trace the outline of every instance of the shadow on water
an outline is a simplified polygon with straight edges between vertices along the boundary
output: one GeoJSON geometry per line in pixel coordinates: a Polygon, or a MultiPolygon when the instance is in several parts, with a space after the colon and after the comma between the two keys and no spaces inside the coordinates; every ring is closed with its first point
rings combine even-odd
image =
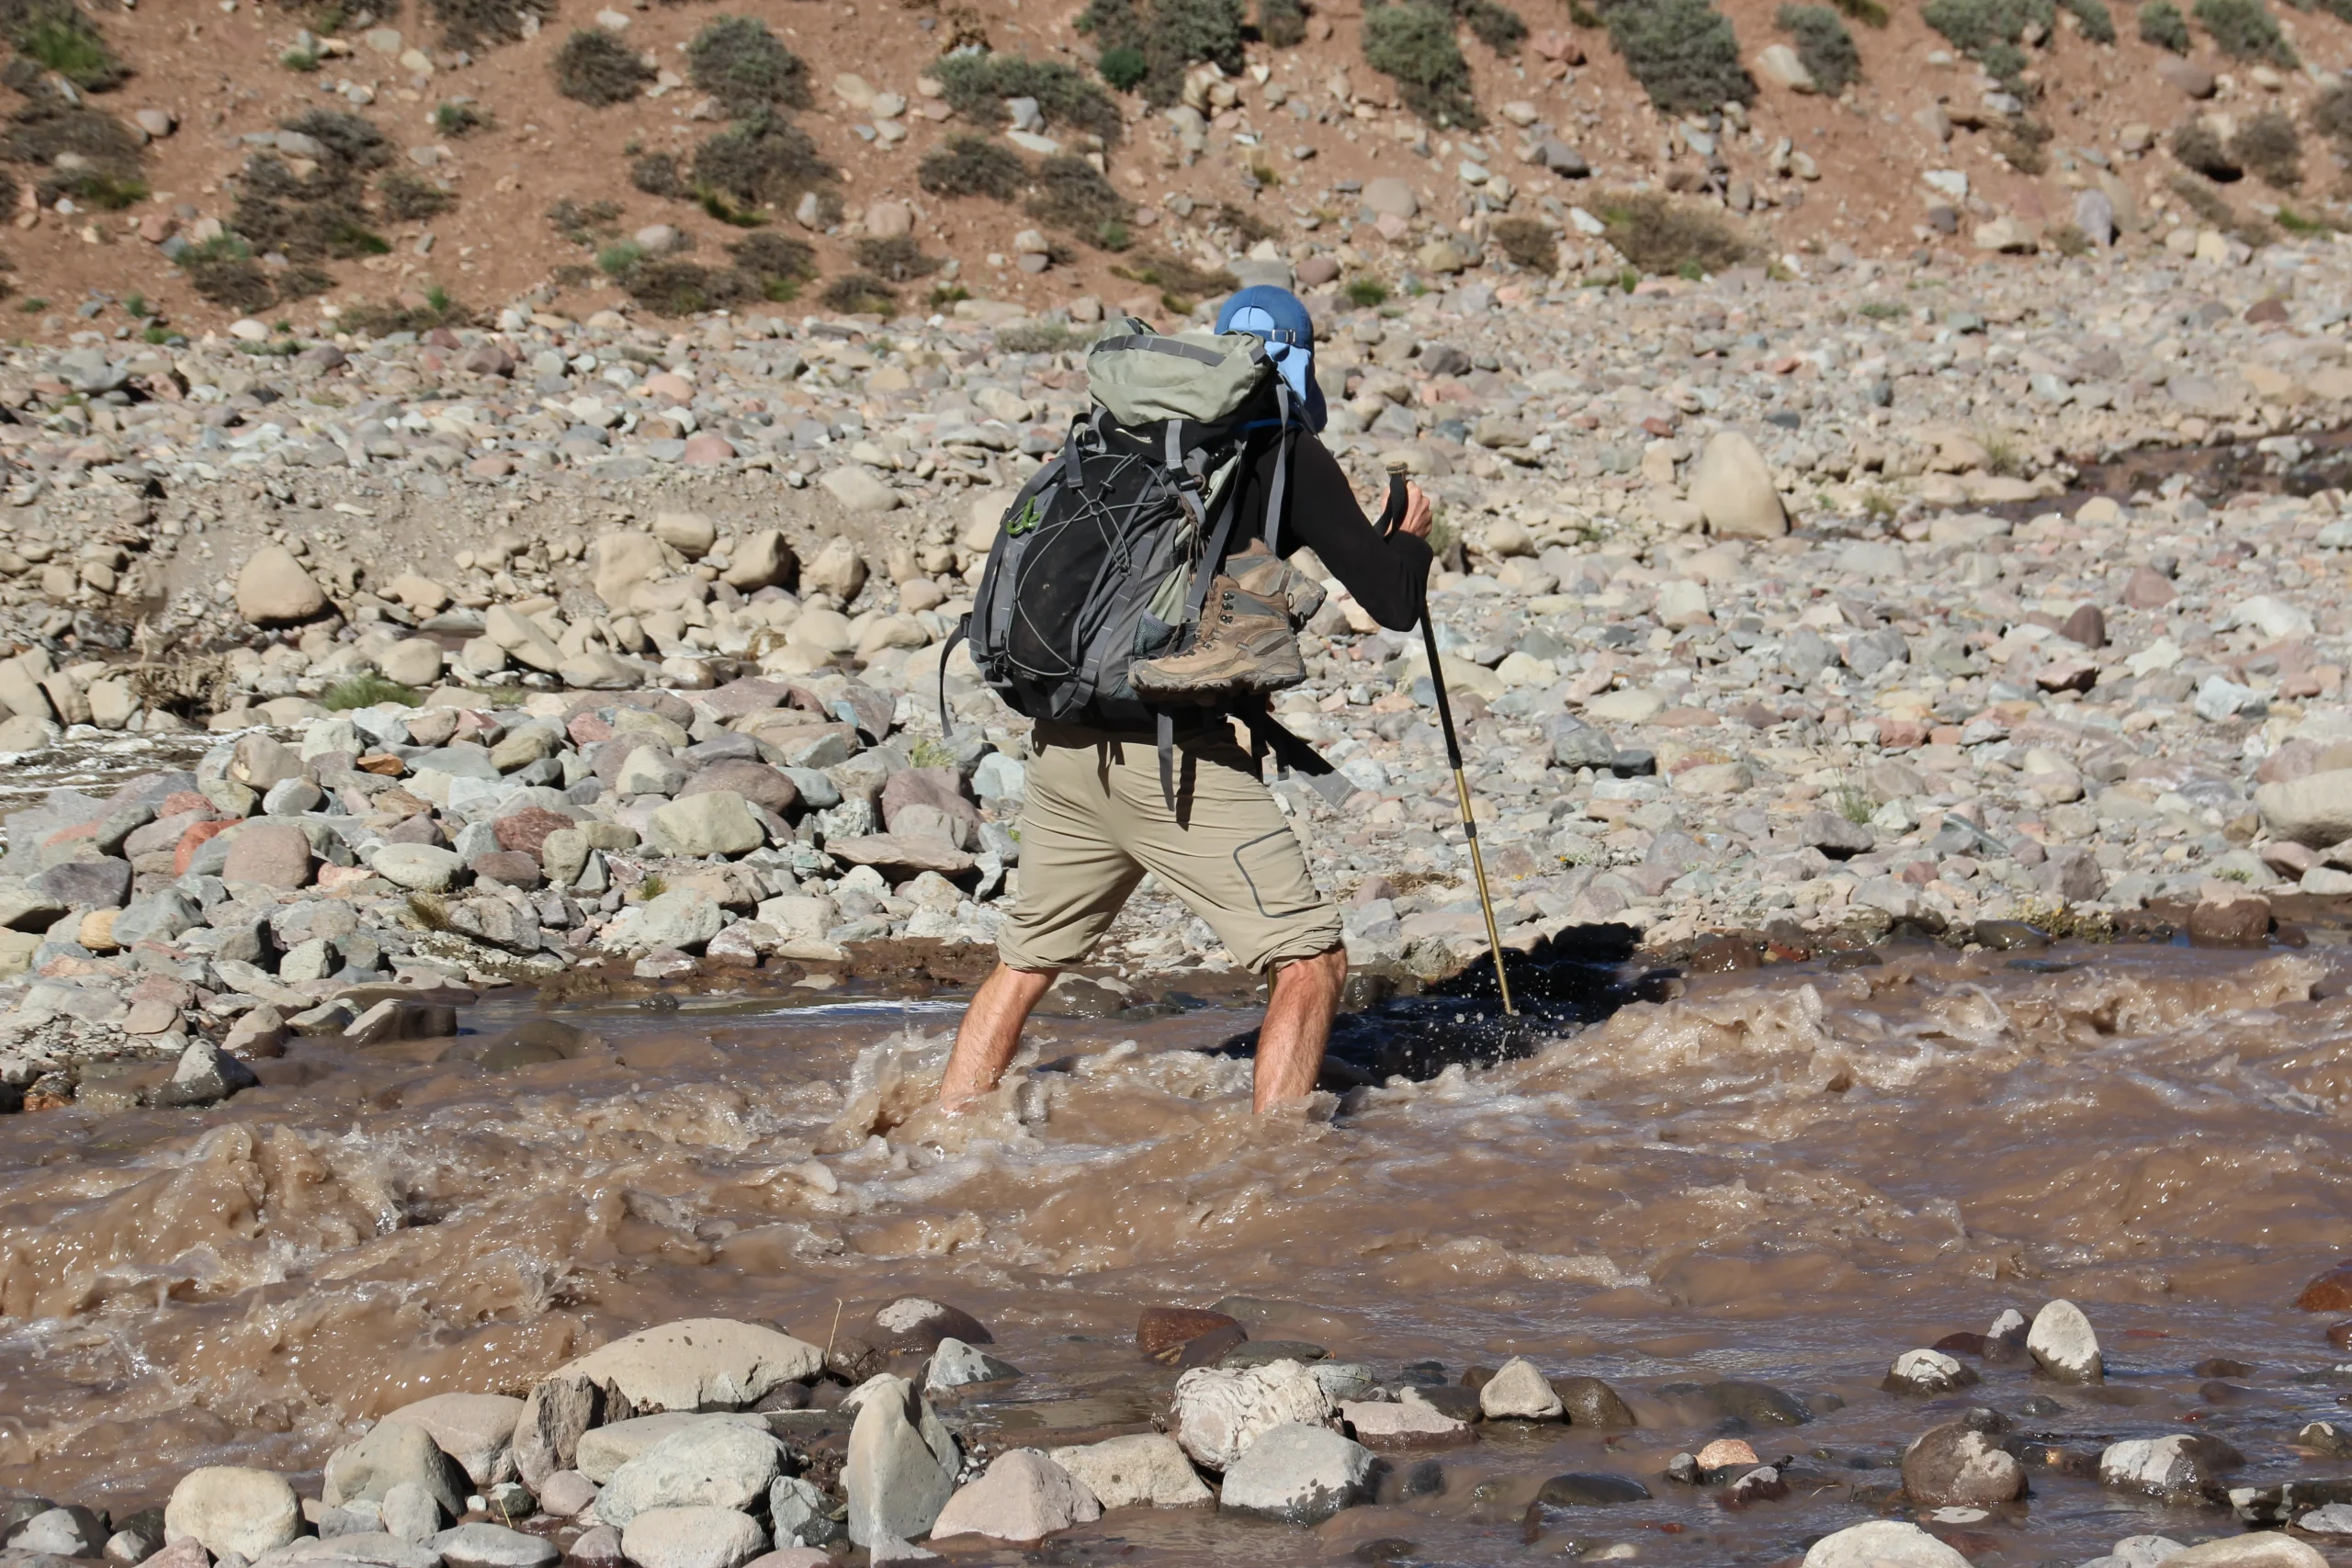
{"type": "MultiPolygon", "coordinates": [[[[1319,1086],[1330,1091],[1384,1084],[1395,1077],[1419,1081],[1435,1077],[1451,1066],[1481,1067],[1532,1055],[1544,1043],[1589,1028],[1631,1002],[1661,999],[1679,978],[1674,970],[1656,968],[1637,959],[1641,934],[1632,927],[1614,923],[1571,927],[1524,952],[1506,952],[1506,963],[1516,1015],[1504,1012],[1492,964],[1484,958],[1446,979],[1422,984],[1374,970],[1351,976],[1347,1010],[1335,1021],[1319,1086]]],[[[1254,1052],[1259,1032],[1252,1030],[1222,1043],[1217,1054],[1244,1056],[1254,1052]]]]}

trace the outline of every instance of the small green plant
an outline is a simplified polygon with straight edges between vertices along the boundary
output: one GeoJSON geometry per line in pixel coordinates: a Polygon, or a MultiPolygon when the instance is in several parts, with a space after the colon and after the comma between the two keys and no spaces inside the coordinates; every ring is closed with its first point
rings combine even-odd
{"type": "Polygon", "coordinates": [[[1062,62],[985,52],[961,52],[942,57],[931,69],[950,106],[976,124],[992,126],[1003,123],[1005,99],[1024,96],[1035,98],[1046,121],[1100,135],[1106,145],[1117,144],[1125,123],[1116,104],[1096,82],[1076,68],[1062,62]]]}
{"type": "Polygon", "coordinates": [[[453,321],[465,313],[444,286],[433,283],[423,291],[427,308],[445,321],[453,321]]]}
{"type": "Polygon", "coordinates": [[[21,299],[17,307],[19,311],[26,314],[37,314],[48,308],[50,302],[45,297],[32,296],[21,299]]]}
{"type": "Polygon", "coordinates": [[[435,129],[443,135],[461,137],[485,128],[491,123],[489,116],[472,102],[464,100],[445,101],[436,107],[434,117],[435,129]]]}
{"type": "Polygon", "coordinates": [[[2287,70],[2300,65],[2299,57],[2261,0],[2197,0],[2190,15],[2223,52],[2243,61],[2265,61],[2287,70]]]}
{"type": "Polygon", "coordinates": [[[994,335],[999,349],[1009,354],[1057,354],[1085,345],[1091,336],[1085,330],[1061,322],[1032,319],[1010,323],[998,329],[994,335]]]}
{"type": "Polygon", "coordinates": [[[1987,432],[1980,442],[1986,454],[1985,468],[1987,472],[2001,478],[2019,478],[2026,474],[2028,466],[2024,453],[2014,437],[2004,432],[1987,432]]]}
{"type": "Polygon", "coordinates": [[[820,298],[827,309],[844,314],[889,314],[897,309],[897,291],[884,280],[864,274],[853,273],[836,278],[825,288],[820,298]]]}
{"type": "Polygon", "coordinates": [[[2056,21],[2052,0],[1930,0],[1920,11],[1922,20],[1943,36],[1959,51],[1978,62],[1989,73],[2005,82],[2014,82],[2028,63],[2018,45],[2030,28],[2046,38],[2056,21]]]}
{"type": "MultiPolygon", "coordinates": [[[[1179,99],[1186,69],[1197,62],[1212,62],[1230,74],[1242,69],[1243,13],[1240,0],[1092,0],[1076,22],[1080,30],[1092,36],[1106,53],[1121,53],[1118,66],[1123,72],[1128,64],[1125,52],[1139,57],[1142,68],[1133,85],[1149,103],[1164,107],[1179,99]]],[[[1098,60],[1098,70],[1108,83],[1114,78],[1098,60]]]]}
{"type": "Polygon", "coordinates": [[[1800,61],[1823,93],[1834,97],[1861,76],[1861,58],[1850,34],[1838,13],[1827,6],[1783,4],[1777,13],[1776,25],[1793,38],[1800,61]]]}
{"type": "Polygon", "coordinates": [[[2082,229],[2071,222],[2063,222],[2052,228],[2045,236],[2049,243],[2062,254],[2070,257],[2078,257],[2089,254],[2094,248],[2092,240],[2082,229]]]}
{"type": "Polygon", "coordinates": [[[1682,206],[1658,192],[1641,192],[1608,199],[1598,214],[1607,227],[1606,239],[1632,266],[1655,276],[1679,274],[1686,263],[1696,263],[1703,273],[1719,274],[1747,259],[1747,246],[1729,222],[1707,209],[1682,206]]]}
{"type": "Polygon", "coordinates": [[[1752,103],[1756,85],[1741,62],[1738,41],[1731,22],[1704,0],[1613,0],[1605,9],[1611,42],[1657,109],[1669,114],[1714,110],[1726,102],[1752,103]]]}
{"type": "Polygon", "coordinates": [[[1867,825],[1874,813],[1875,806],[1866,792],[1840,771],[1831,788],[1830,795],[1833,807],[1844,820],[1858,825],[1867,825]]]}
{"type": "Polygon", "coordinates": [[[763,227],[768,221],[762,214],[739,208],[719,192],[707,188],[695,192],[697,203],[707,216],[731,227],[752,229],[763,227]]]}
{"type": "Polygon", "coordinates": [[[1386,0],[1365,10],[1361,42],[1367,64],[1393,79],[1406,106],[1423,120],[1435,125],[1478,129],[1485,121],[1471,93],[1470,71],[1455,39],[1455,20],[1451,11],[1421,0],[1386,0]]]}
{"type": "Polygon", "coordinates": [[[1891,301],[1873,300],[1865,302],[1859,307],[1859,313],[1867,319],[1874,321],[1884,321],[1908,317],[1909,311],[1905,307],[1891,301]]]}
{"type": "Polygon", "coordinates": [[[315,51],[296,48],[289,49],[279,56],[279,62],[288,69],[305,73],[316,72],[320,68],[321,57],[315,51]]]}
{"type": "Polygon", "coordinates": [[[143,330],[141,335],[142,341],[152,345],[162,345],[185,343],[185,338],[164,327],[152,325],[143,330]]]}
{"type": "Polygon", "coordinates": [[[2324,214],[2307,216],[2282,206],[2274,220],[2279,228],[2290,233],[2306,236],[2327,234],[2345,231],[2343,223],[2324,214]]]}
{"type": "Polygon", "coordinates": [[[44,189],[53,194],[69,194],[82,206],[105,210],[121,210],[147,198],[151,193],[148,184],[142,179],[101,169],[77,170],[44,183],[44,189]]]}
{"type": "Polygon", "coordinates": [[[1259,0],[1259,32],[1265,43],[1277,48],[1291,48],[1304,41],[1306,34],[1306,15],[1301,0],[1259,0]]]}
{"type": "Polygon", "coordinates": [[[134,290],[122,300],[122,308],[126,315],[134,320],[145,318],[152,313],[150,303],[142,292],[134,290]]]}
{"type": "Polygon", "coordinates": [[[1879,0],[1834,0],[1838,10],[1847,17],[1874,28],[1883,28],[1888,25],[1889,15],[1879,0]]]}
{"type": "Polygon", "coordinates": [[[1035,192],[1028,202],[1026,211],[1041,221],[1070,231],[1099,249],[1114,252],[1125,250],[1130,239],[1126,226],[1132,205],[1087,160],[1061,153],[1043,160],[1035,174],[1035,192]]]}
{"type": "Polygon", "coordinates": [[[389,704],[413,707],[421,704],[421,694],[410,687],[398,683],[380,674],[372,672],[348,677],[328,687],[319,698],[321,705],[332,711],[345,711],[389,704]]]}
{"type": "Polygon", "coordinates": [[[2193,44],[2186,18],[2172,0],[2151,0],[2139,10],[2139,32],[2143,40],[2184,56],[2191,52],[2193,44]]]}
{"type": "Polygon", "coordinates": [[[808,107],[812,101],[806,63],[775,38],[763,23],[749,17],[729,16],[715,19],[697,33],[687,49],[689,72],[695,87],[717,97],[730,113],[741,116],[775,107],[808,107]]]}
{"type": "Polygon", "coordinates": [[[1883,525],[1900,513],[1902,503],[1901,499],[1883,486],[1872,486],[1863,493],[1862,502],[1865,514],[1883,525]]]}
{"type": "Polygon", "coordinates": [[[600,200],[584,207],[567,197],[553,203],[545,213],[552,228],[571,243],[583,248],[594,247],[601,240],[612,238],[617,231],[612,227],[621,211],[619,205],[608,199],[600,200]]]}
{"type": "Polygon", "coordinates": [[[642,85],[655,78],[655,71],[611,33],[600,27],[575,29],[557,51],[552,64],[557,89],[562,96],[593,107],[609,107],[636,99],[642,85]]]}
{"type": "Polygon", "coordinates": [[[796,298],[800,288],[817,276],[813,248],[808,244],[771,231],[749,236],[727,247],[738,267],[753,279],[761,294],[772,302],[785,302],[796,298]]]}
{"type": "Polygon", "coordinates": [[[637,897],[641,900],[650,900],[660,897],[668,890],[666,879],[660,872],[648,874],[639,879],[636,891],[637,897]]]}
{"type": "Polygon", "coordinates": [[[830,188],[838,179],[838,171],[823,158],[808,133],[773,111],[759,110],[708,139],[695,151],[693,180],[697,190],[713,190],[745,207],[767,205],[788,210],[804,193],[816,189],[837,205],[838,198],[830,188]]]}
{"type": "Polygon", "coordinates": [[[986,196],[1001,201],[1012,201],[1031,178],[1030,169],[1018,153],[998,143],[978,137],[960,136],[925,155],[918,165],[918,183],[924,191],[941,197],[986,196]]]}
{"type": "Polygon", "coordinates": [[[2217,132],[2202,119],[2189,121],[2177,128],[2169,141],[2170,152],[2180,164],[2217,183],[2233,183],[2242,178],[2245,171],[2217,132]]]}
{"type": "Polygon", "coordinates": [[[957,765],[957,754],[942,742],[928,737],[915,739],[909,753],[910,765],[919,769],[952,768],[957,765]]]}
{"type": "Polygon", "coordinates": [[[2262,110],[2242,124],[2229,144],[2234,160],[2278,190],[2286,191],[2300,189],[2302,181],[2301,143],[2294,120],[2285,111],[2274,107],[2262,110]]]}
{"type": "Polygon", "coordinates": [[[944,258],[925,254],[912,237],[875,238],[870,236],[857,240],[853,250],[859,268],[893,283],[905,283],[933,275],[944,265],[944,258]]]}
{"type": "Polygon", "coordinates": [[[117,57],[94,22],[71,0],[14,0],[0,10],[0,25],[19,53],[59,73],[77,87],[89,92],[105,92],[119,85],[131,75],[130,68],[117,57]]]}
{"type": "Polygon", "coordinates": [[[640,265],[646,255],[643,247],[632,240],[623,240],[602,247],[596,254],[595,262],[598,269],[610,278],[623,278],[640,265]]]}
{"type": "Polygon", "coordinates": [[[1496,246],[1516,265],[1540,273],[1550,274],[1557,264],[1558,237],[1539,220],[1522,216],[1500,219],[1493,225],[1490,237],[1496,246]]]}
{"type": "Polygon", "coordinates": [[[934,313],[943,312],[956,304],[973,298],[962,284],[948,284],[933,288],[928,296],[929,309],[934,313]]]}
{"type": "Polygon", "coordinates": [[[2075,17],[2085,37],[2095,43],[2113,45],[2117,40],[2118,35],[2115,24],[2105,0],[2060,0],[2063,8],[2075,17]]]}
{"type": "Polygon", "coordinates": [[[1105,83],[1116,91],[1130,92],[1137,88],[1148,74],[1148,67],[1142,51],[1131,45],[1122,45],[1103,51],[1097,60],[1097,71],[1105,83]]]}
{"type": "Polygon", "coordinates": [[[458,197],[429,180],[402,169],[396,169],[383,175],[379,185],[379,195],[386,216],[398,222],[428,220],[456,206],[458,197]]]}
{"type": "Polygon", "coordinates": [[[1995,128],[1990,139],[1994,148],[2012,167],[2024,174],[2040,175],[2047,170],[2047,149],[2054,134],[2048,126],[2022,115],[2011,115],[1995,128]]]}

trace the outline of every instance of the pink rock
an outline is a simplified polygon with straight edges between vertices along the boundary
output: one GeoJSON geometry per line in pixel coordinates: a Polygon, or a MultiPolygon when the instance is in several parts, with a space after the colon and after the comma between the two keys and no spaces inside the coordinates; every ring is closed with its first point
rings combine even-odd
{"type": "Polygon", "coordinates": [[[144,1560],[139,1568],[209,1568],[210,1559],[201,1543],[191,1538],[168,1546],[144,1560]]]}
{"type": "Polygon", "coordinates": [[[327,864],[319,866],[316,873],[316,885],[321,890],[332,892],[367,880],[372,874],[365,865],[341,866],[327,864]]]}
{"type": "Polygon", "coordinates": [[[1456,1446],[1476,1440],[1476,1433],[1470,1426],[1423,1402],[1408,1403],[1345,1402],[1340,1411],[1361,1445],[1376,1450],[1456,1446]]]}
{"type": "Polygon", "coordinates": [[[562,1471],[551,1473],[539,1488],[537,1495],[539,1504],[548,1513],[565,1517],[572,1517],[584,1513],[594,1503],[601,1489],[578,1471],[562,1471]]]}
{"type": "Polygon", "coordinates": [[[950,1498],[930,1531],[933,1540],[973,1533],[1001,1540],[1032,1541],[1076,1524],[1100,1518],[1101,1506],[1089,1489],[1054,1461],[1033,1450],[1013,1450],[999,1456],[980,1479],[960,1489],[950,1498]]]}
{"type": "Polygon", "coordinates": [[[1756,1465],[1759,1461],[1751,1445],[1744,1440],[1736,1438],[1718,1438],[1706,1445],[1696,1457],[1702,1470],[1713,1470],[1736,1464],[1756,1465]]]}
{"type": "Polygon", "coordinates": [[[713,433],[702,432],[686,440],[682,461],[690,466],[707,466],[729,460],[736,456],[735,449],[727,439],[713,433]]]}
{"type": "Polygon", "coordinates": [[[309,840],[302,829],[293,825],[264,822],[248,825],[235,836],[220,874],[225,884],[252,883],[284,889],[302,888],[311,881],[311,853],[309,840]]]}
{"type": "Polygon", "coordinates": [[[661,371],[648,377],[645,387],[651,395],[677,403],[690,402],[694,393],[693,383],[683,376],[672,371],[661,371]]]}
{"type": "Polygon", "coordinates": [[[472,477],[491,479],[506,477],[512,473],[514,466],[512,460],[503,457],[487,456],[473,460],[469,466],[468,471],[472,477]]]}
{"type": "Polygon", "coordinates": [[[820,1549],[797,1547],[772,1551],[752,1560],[744,1568],[833,1568],[834,1558],[820,1549]]]}

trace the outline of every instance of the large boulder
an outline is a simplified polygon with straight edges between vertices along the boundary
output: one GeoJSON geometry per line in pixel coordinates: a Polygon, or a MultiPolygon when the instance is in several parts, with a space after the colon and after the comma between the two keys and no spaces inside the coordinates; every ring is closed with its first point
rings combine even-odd
{"type": "Polygon", "coordinates": [[[749,1407],[781,1383],[812,1380],[823,1368],[823,1353],[818,1348],[764,1325],[720,1318],[678,1320],[610,1343],[560,1369],[556,1377],[614,1383],[639,1411],[701,1411],[749,1407]]]}
{"type": "Polygon", "coordinates": [[[776,1441],[766,1433],[731,1422],[699,1422],[664,1438],[615,1472],[594,1505],[597,1519],[624,1529],[639,1514],[656,1508],[709,1506],[741,1509],[763,1496],[780,1473],[780,1451],[776,1441]]]}
{"type": "Polygon", "coordinates": [[[599,536],[594,544],[592,584],[597,596],[616,614],[630,611],[637,589],[664,575],[668,566],[660,543],[648,534],[631,531],[616,531],[599,536]]]}
{"type": "Polygon", "coordinates": [[[848,1500],[848,1528],[853,1544],[870,1547],[887,1539],[910,1540],[928,1532],[953,1495],[961,1460],[955,1439],[909,1381],[881,1373],[865,1384],[849,1443],[842,1481],[848,1500]]]}
{"type": "Polygon", "coordinates": [[[324,1468],[322,1498],[330,1507],[342,1507],[354,1501],[380,1503],[390,1487],[410,1482],[423,1488],[451,1519],[466,1514],[465,1501],[472,1489],[469,1479],[454,1459],[442,1450],[423,1427],[401,1422],[384,1421],[357,1441],[334,1452],[324,1468]]]}
{"type": "Polygon", "coordinates": [[[1201,1480],[1178,1443],[1164,1435],[1153,1433],[1114,1438],[1095,1444],[1056,1449],[1048,1456],[1088,1488],[1104,1509],[1141,1506],[1170,1508],[1210,1506],[1216,1495],[1201,1480]]]}
{"type": "MultiPolygon", "coordinates": [[[[838,534],[823,543],[813,558],[801,569],[801,586],[805,592],[827,593],[845,604],[854,599],[865,582],[868,568],[851,539],[838,534]]],[[[863,472],[855,469],[839,469],[833,473],[863,472]]]]}
{"type": "Polygon", "coordinates": [[[1198,1367],[1181,1375],[1174,1388],[1174,1437],[1193,1461],[1212,1471],[1227,1471],[1265,1432],[1286,1424],[1327,1425],[1333,1410],[1321,1382],[1300,1362],[1282,1359],[1261,1367],[1234,1371],[1198,1367]]]}
{"type": "Polygon", "coordinates": [[[1710,531],[1721,537],[1776,537],[1788,533],[1788,519],[1766,461],[1752,441],[1740,432],[1726,430],[1711,436],[1697,463],[1689,485],[1690,500],[1698,507],[1710,531]]]}
{"type": "Polygon", "coordinates": [[[699,1506],[650,1510],[636,1517],[621,1535],[622,1554],[637,1568],[740,1568],[767,1549],[768,1536],[759,1524],[745,1514],[729,1508],[699,1506]]]}
{"type": "Polygon", "coordinates": [[[234,592],[240,615],[254,626],[269,626],[296,624],[314,618],[328,607],[328,598],[295,556],[283,547],[270,545],[247,558],[236,580],[234,592]]]}
{"type": "Polygon", "coordinates": [[[511,1446],[525,1401],[510,1396],[493,1393],[452,1393],[430,1397],[396,1409],[384,1418],[389,1422],[402,1422],[424,1428],[442,1450],[457,1461],[477,1489],[488,1486],[494,1479],[500,1461],[511,1446]]]}
{"type": "Polygon", "coordinates": [[[2207,1434],[2173,1434],[2154,1438],[2131,1439],[2109,1444],[2101,1453],[2098,1471],[2102,1485],[2164,1498],[2210,1493],[2219,1485],[2224,1473],[2244,1464],[2243,1456],[2227,1443],[2207,1434]]]}
{"type": "Polygon", "coordinates": [[[1989,1436],[1962,1422],[1950,1422],[1931,1428],[1914,1441],[1902,1457],[1905,1494],[1913,1505],[1923,1507],[1963,1506],[1992,1507],[2012,1501],[2024,1492],[2028,1479],[2020,1462],[1989,1436]]]}
{"type": "Polygon", "coordinates": [[[698,858],[745,853],[766,843],[766,830],[741,795],[721,788],[678,797],[652,812],[650,841],[662,852],[674,856],[698,858]]]}
{"type": "Polygon", "coordinates": [[[1480,1412],[1488,1419],[1557,1420],[1564,1413],[1564,1404],[1555,1389],[1532,1362],[1522,1357],[1511,1358],[1479,1391],[1480,1412]]]}
{"type": "Polygon", "coordinates": [[[933,1540],[968,1534],[1018,1542],[1036,1541],[1050,1534],[1100,1517],[1102,1506],[1088,1488],[1057,1462],[1035,1450],[1023,1449],[1000,1454],[981,1478],[959,1489],[942,1510],[930,1529],[933,1540]]]}
{"type": "Polygon", "coordinates": [[[1370,1500],[1375,1459],[1371,1450],[1319,1425],[1285,1422],[1262,1433],[1225,1473],[1219,1508],[1302,1525],[1318,1524],[1340,1511],[1370,1500]]]}
{"type": "Polygon", "coordinates": [[[164,1513],[166,1543],[193,1540],[217,1558],[234,1552],[251,1561],[289,1544],[301,1533],[304,1523],[300,1501],[290,1484],[277,1472],[239,1467],[208,1466],[191,1471],[175,1484],[164,1513]]]}
{"type": "Polygon", "coordinates": [[[2296,780],[2263,784],[2256,789],[2254,800],[2273,835],[2315,848],[2326,848],[2352,837],[2352,770],[2333,770],[2312,773],[2296,780]]]}
{"type": "Polygon", "coordinates": [[[767,529],[755,532],[739,541],[721,581],[743,592],[752,592],[763,587],[787,584],[793,581],[797,569],[797,558],[780,530],[767,529]]]}
{"type": "Polygon", "coordinates": [[[1803,1560],[1803,1568],[1972,1568],[1966,1556],[1917,1526],[1905,1521],[1881,1519],[1866,1521],[1816,1540],[1803,1560]]]}

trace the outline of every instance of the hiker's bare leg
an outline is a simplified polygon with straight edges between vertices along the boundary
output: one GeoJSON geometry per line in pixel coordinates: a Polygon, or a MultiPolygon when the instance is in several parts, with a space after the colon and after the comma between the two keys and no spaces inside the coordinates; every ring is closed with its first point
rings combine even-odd
{"type": "Polygon", "coordinates": [[[1306,1099],[1315,1088],[1333,1020],[1339,1009],[1348,968],[1344,949],[1336,948],[1313,957],[1290,961],[1277,968],[1268,1008],[1261,1028],[1255,1066],[1255,1110],[1261,1113],[1281,1103],[1306,1099]]]}
{"type": "Polygon", "coordinates": [[[1017,1050],[1021,1031],[1029,1013],[1057,978],[1058,970],[1022,971],[1000,963],[976,993],[964,1015],[942,1086],[941,1103],[949,1110],[961,1109],[996,1087],[1017,1050]]]}

